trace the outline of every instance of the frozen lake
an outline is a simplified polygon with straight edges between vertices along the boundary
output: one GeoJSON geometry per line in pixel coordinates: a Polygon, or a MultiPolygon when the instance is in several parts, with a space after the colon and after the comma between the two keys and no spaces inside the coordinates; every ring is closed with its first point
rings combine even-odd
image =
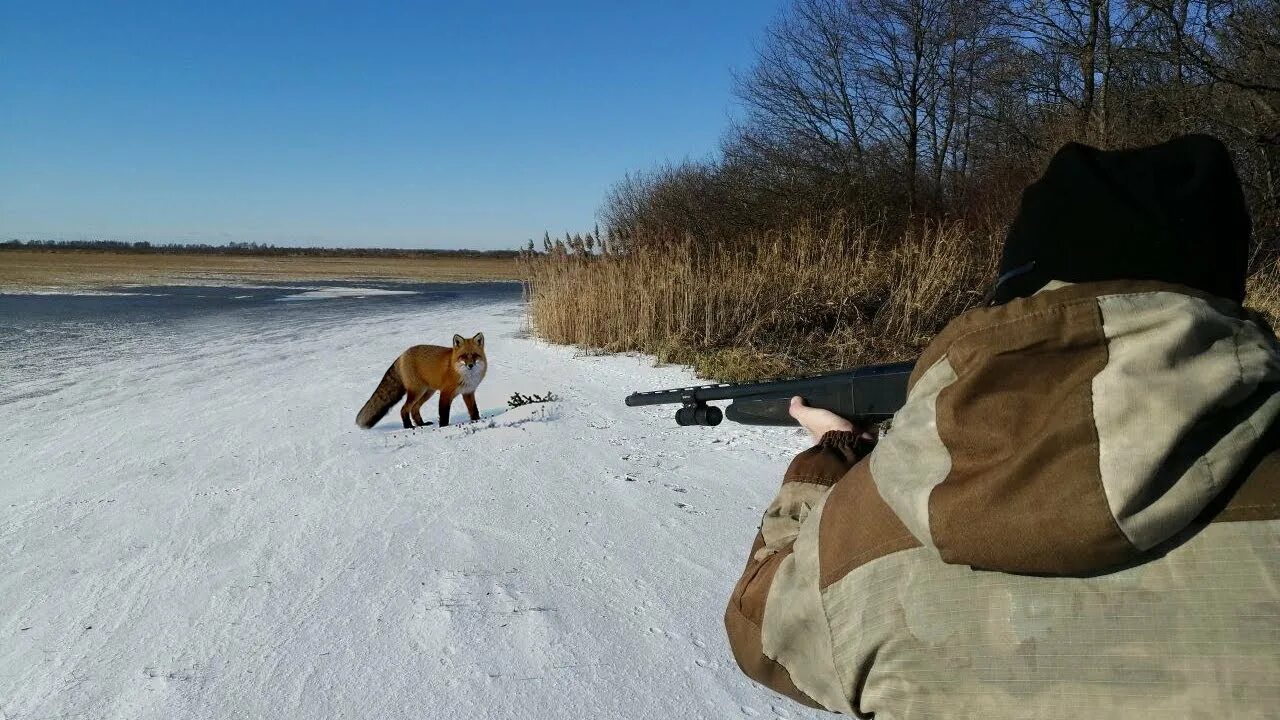
{"type": "Polygon", "coordinates": [[[455,306],[520,299],[519,283],[357,283],[312,282],[261,284],[249,286],[172,286],[124,287],[85,292],[0,295],[0,404],[27,393],[44,390],[79,364],[67,360],[83,356],[88,361],[105,353],[152,352],[157,343],[187,335],[202,335],[211,341],[250,330],[275,333],[284,341],[290,331],[340,324],[356,316],[367,318],[446,305],[455,306]]]}
{"type": "Polygon", "coordinates": [[[763,510],[803,437],[793,429],[675,427],[668,408],[625,408],[620,400],[630,390],[690,383],[692,374],[639,357],[591,356],[528,338],[517,285],[306,284],[248,288],[124,288],[119,295],[0,297],[0,585],[0,718],[633,718],[818,717],[748,682],[738,673],[723,637],[721,614],[763,510]],[[354,416],[396,354],[412,343],[434,343],[484,331],[492,369],[477,393],[485,420],[441,429],[402,430],[394,415],[369,432],[354,427],[354,416]],[[551,390],[562,401],[503,412],[509,394],[551,390]]]}

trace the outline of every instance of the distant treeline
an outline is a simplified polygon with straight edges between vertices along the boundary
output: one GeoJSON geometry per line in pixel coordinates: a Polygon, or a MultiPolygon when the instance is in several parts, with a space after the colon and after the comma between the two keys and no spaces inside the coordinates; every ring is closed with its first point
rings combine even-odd
{"type": "Polygon", "coordinates": [[[765,31],[754,65],[738,74],[734,91],[745,112],[726,132],[719,153],[711,159],[662,166],[623,177],[606,196],[600,215],[607,247],[660,243],[694,251],[750,249],[757,235],[843,220],[853,243],[868,223],[882,228],[890,245],[910,226],[921,221],[958,220],[978,229],[1003,228],[1016,208],[1020,192],[1064,142],[1074,140],[1105,148],[1136,147],[1192,132],[1215,135],[1230,147],[1253,213],[1260,261],[1280,256],[1280,0],[793,0],[765,31]]]}
{"type": "Polygon", "coordinates": [[[234,242],[223,245],[193,244],[157,244],[144,241],[130,242],[104,240],[72,241],[9,240],[0,243],[0,249],[71,250],[89,250],[134,253],[178,254],[252,255],[257,256],[344,257],[447,257],[470,258],[515,258],[519,252],[514,250],[493,250],[372,248],[287,247],[256,243],[234,242]]]}
{"type": "Polygon", "coordinates": [[[710,377],[734,379],[816,371],[915,356],[952,317],[980,299],[994,276],[1005,231],[1025,187],[1067,140],[1114,149],[1156,143],[1187,132],[1217,136],[1230,148],[1252,213],[1254,243],[1250,304],[1280,320],[1280,0],[791,0],[764,31],[754,63],[737,76],[734,90],[743,110],[712,157],[627,174],[604,196],[599,228],[525,247],[532,328],[545,339],[616,351],[638,350],[693,365],[710,377]]]}

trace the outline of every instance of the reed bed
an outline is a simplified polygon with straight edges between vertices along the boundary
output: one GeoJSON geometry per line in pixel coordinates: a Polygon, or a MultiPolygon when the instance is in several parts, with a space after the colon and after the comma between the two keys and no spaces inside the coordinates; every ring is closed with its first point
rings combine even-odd
{"type": "Polygon", "coordinates": [[[878,228],[851,229],[838,222],[819,230],[804,225],[789,232],[754,237],[731,248],[694,248],[691,243],[633,243],[625,253],[603,255],[559,252],[527,256],[521,261],[526,283],[530,319],[535,333],[549,341],[609,352],[639,351],[656,355],[661,361],[690,364],[704,377],[735,380],[820,371],[843,366],[907,358],[918,352],[948,319],[975,303],[996,267],[998,242],[958,224],[921,225],[890,242],[878,228]]]}
{"type": "MultiPolygon", "coordinates": [[[[629,250],[604,254],[560,251],[526,255],[520,260],[533,332],[546,340],[604,352],[637,351],[655,355],[660,361],[692,365],[702,377],[733,381],[806,373],[914,357],[950,319],[977,303],[996,273],[1001,237],[996,232],[975,230],[958,223],[928,223],[889,238],[877,227],[853,228],[834,222],[823,229],[803,225],[788,232],[751,237],[730,248],[698,248],[692,243],[631,242],[629,250]]],[[[1280,264],[1270,263],[1250,277],[1248,304],[1274,325],[1280,314],[1280,264]]]]}

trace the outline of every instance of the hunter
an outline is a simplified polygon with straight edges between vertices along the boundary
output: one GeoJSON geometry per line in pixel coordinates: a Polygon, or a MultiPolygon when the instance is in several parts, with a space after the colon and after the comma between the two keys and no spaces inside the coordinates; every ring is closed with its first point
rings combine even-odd
{"type": "Polygon", "coordinates": [[[953,319],[923,352],[911,377],[908,399],[878,440],[839,417],[792,400],[792,413],[817,441],[789,463],[779,494],[768,508],[725,616],[735,660],[749,677],[803,704],[877,720],[917,718],[1280,718],[1280,346],[1267,322],[1243,307],[1251,221],[1227,148],[1208,136],[1183,136],[1159,146],[1107,152],[1072,143],[1057,152],[1042,177],[1026,189],[1004,244],[1000,276],[987,302],[953,319]]]}

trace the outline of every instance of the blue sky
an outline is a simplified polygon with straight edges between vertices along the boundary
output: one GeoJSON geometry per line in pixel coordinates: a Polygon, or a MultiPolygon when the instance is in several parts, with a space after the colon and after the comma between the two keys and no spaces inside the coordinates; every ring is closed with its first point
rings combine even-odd
{"type": "Polygon", "coordinates": [[[782,7],[781,0],[712,0],[701,2],[570,3],[499,0],[490,3],[24,2],[0,2],[0,239],[108,239],[220,243],[239,241],[294,245],[510,248],[542,233],[589,229],[608,186],[628,171],[713,153],[734,112],[731,71],[748,69],[764,28],[782,7]]]}

